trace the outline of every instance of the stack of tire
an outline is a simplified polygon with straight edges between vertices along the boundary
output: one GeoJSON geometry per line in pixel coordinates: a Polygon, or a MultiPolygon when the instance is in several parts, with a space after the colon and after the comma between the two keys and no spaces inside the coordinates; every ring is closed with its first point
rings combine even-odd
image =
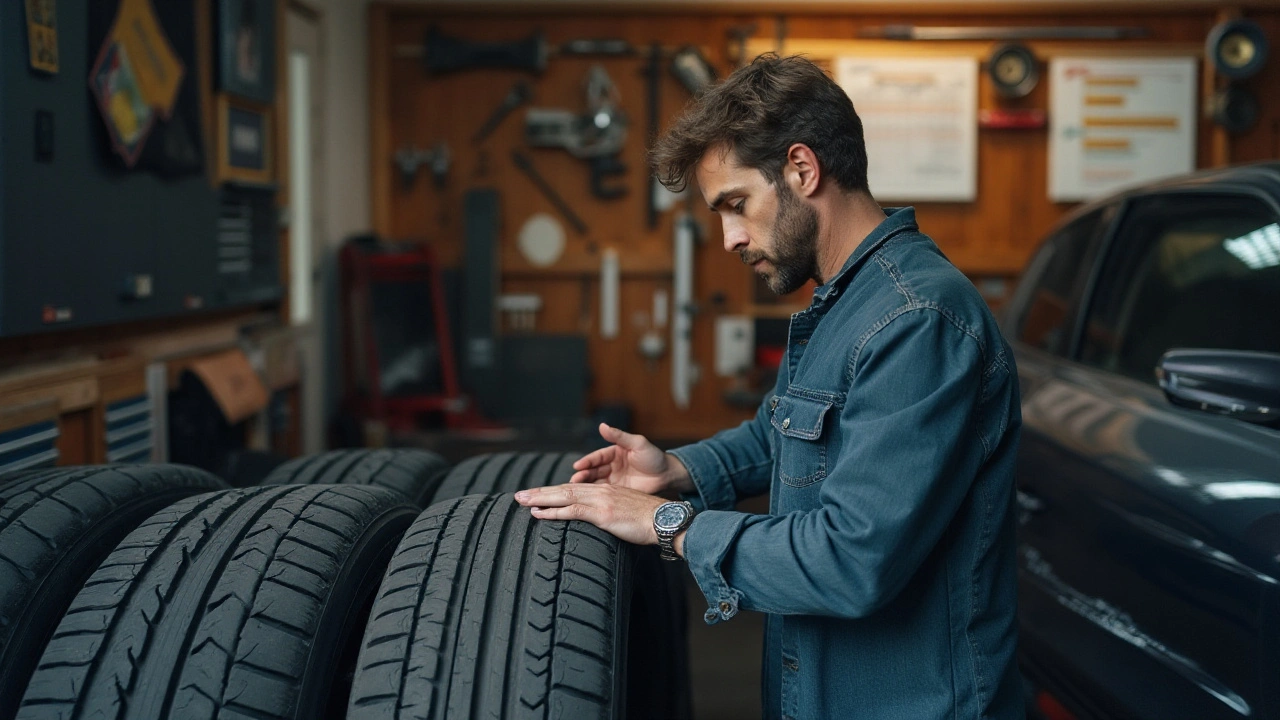
{"type": "Polygon", "coordinates": [[[470,459],[451,469],[437,454],[412,450],[357,450],[326,453],[284,463],[256,487],[232,489],[205,472],[175,465],[105,466],[52,470],[0,478],[0,720],[107,718],[542,718],[687,717],[690,712],[682,580],[651,548],[635,548],[583,523],[536,521],[510,497],[513,490],[567,481],[575,455],[555,453],[493,454],[470,459]]]}

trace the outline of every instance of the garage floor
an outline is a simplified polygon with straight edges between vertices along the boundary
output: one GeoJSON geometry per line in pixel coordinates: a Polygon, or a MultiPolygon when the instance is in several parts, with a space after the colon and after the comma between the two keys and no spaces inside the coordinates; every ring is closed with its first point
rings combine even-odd
{"type": "MultiPolygon", "coordinates": [[[[690,575],[686,575],[688,596],[690,656],[690,666],[693,688],[694,716],[696,720],[754,720],[761,717],[759,675],[763,636],[764,615],[744,611],[729,622],[708,627],[702,618],[707,602],[690,575]]],[[[434,433],[423,433],[396,438],[395,444],[429,449],[440,454],[453,463],[481,453],[508,452],[552,452],[569,451],[586,453],[601,446],[600,437],[583,429],[582,433],[546,435],[523,433],[512,439],[499,442],[469,441],[434,433]]],[[[750,512],[766,512],[767,500],[760,498],[742,503],[740,509],[750,512]]],[[[670,443],[663,446],[675,447],[685,443],[670,443]]]]}
{"type": "Polygon", "coordinates": [[[707,602],[690,577],[688,584],[690,663],[693,688],[694,716],[697,720],[755,720],[761,717],[759,676],[763,636],[764,616],[758,613],[743,611],[729,622],[707,626],[702,617],[707,602]]]}

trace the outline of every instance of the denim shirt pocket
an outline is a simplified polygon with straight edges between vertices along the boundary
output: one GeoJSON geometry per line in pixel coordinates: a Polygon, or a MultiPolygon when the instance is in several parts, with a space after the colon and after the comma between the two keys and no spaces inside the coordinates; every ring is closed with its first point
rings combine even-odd
{"type": "Polygon", "coordinates": [[[778,446],[778,473],[782,482],[793,487],[804,487],[822,480],[826,477],[826,464],[827,460],[826,443],[823,437],[824,420],[834,404],[834,400],[788,394],[777,397],[771,413],[771,424],[780,436],[778,446]]]}

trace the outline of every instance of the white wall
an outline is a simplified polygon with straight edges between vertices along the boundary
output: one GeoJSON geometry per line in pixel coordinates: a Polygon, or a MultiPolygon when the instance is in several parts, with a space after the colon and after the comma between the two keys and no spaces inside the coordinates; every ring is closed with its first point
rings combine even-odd
{"type": "Polygon", "coordinates": [[[369,191],[368,64],[367,0],[311,0],[323,12],[326,94],[324,120],[326,177],[325,182],[326,230],[327,240],[334,249],[348,235],[368,229],[371,221],[369,191]]]}
{"type": "Polygon", "coordinates": [[[341,349],[338,332],[338,292],[336,252],[343,240],[353,234],[367,231],[371,223],[370,209],[367,41],[367,0],[303,0],[307,5],[321,14],[322,94],[323,109],[319,131],[322,136],[325,177],[317,179],[321,194],[317,201],[321,204],[317,253],[320,273],[316,288],[321,297],[318,340],[321,344],[323,387],[322,417],[317,419],[327,431],[327,422],[334,418],[341,398],[341,349]]]}

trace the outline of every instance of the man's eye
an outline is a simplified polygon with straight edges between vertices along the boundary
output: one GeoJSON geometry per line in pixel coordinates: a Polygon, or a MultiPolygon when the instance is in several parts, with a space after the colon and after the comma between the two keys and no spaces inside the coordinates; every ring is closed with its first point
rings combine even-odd
{"type": "Polygon", "coordinates": [[[738,214],[742,214],[745,204],[745,199],[737,203],[733,206],[733,210],[738,214]]]}

